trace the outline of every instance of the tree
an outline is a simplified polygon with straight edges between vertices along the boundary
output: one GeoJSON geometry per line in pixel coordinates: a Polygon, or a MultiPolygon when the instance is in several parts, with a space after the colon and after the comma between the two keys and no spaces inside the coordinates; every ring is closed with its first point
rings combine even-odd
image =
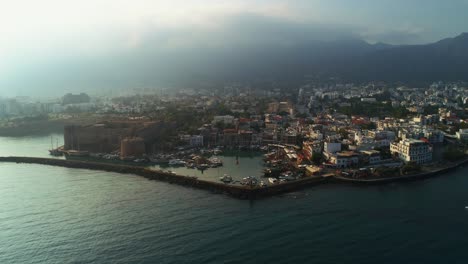
{"type": "Polygon", "coordinates": [[[312,158],[312,162],[316,165],[320,165],[324,160],[323,154],[321,153],[313,153],[312,158]]]}
{"type": "Polygon", "coordinates": [[[402,174],[406,175],[407,174],[411,174],[419,172],[421,170],[421,166],[418,164],[414,162],[410,162],[406,164],[401,168],[402,174]]]}
{"type": "Polygon", "coordinates": [[[465,157],[465,153],[462,150],[452,147],[448,149],[443,153],[444,160],[445,159],[450,161],[455,160],[459,160],[465,157]]]}

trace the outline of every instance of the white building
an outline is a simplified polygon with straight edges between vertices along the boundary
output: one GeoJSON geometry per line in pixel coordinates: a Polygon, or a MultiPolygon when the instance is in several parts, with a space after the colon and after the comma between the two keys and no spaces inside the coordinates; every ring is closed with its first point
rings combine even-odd
{"type": "Polygon", "coordinates": [[[341,151],[341,143],[324,142],[324,152],[333,153],[335,153],[341,151]]]}
{"type": "Polygon", "coordinates": [[[432,147],[427,143],[425,141],[412,139],[406,139],[399,142],[392,143],[390,146],[391,153],[397,155],[402,161],[407,162],[414,162],[418,164],[422,164],[427,163],[432,161],[432,147]]]}
{"type": "Polygon", "coordinates": [[[351,166],[356,165],[359,163],[359,155],[356,153],[352,151],[345,151],[343,152],[339,152],[332,154],[329,155],[329,162],[339,168],[346,168],[351,166]]]}
{"type": "Polygon", "coordinates": [[[203,136],[201,135],[194,135],[190,137],[190,146],[194,147],[203,146],[203,136]]]}

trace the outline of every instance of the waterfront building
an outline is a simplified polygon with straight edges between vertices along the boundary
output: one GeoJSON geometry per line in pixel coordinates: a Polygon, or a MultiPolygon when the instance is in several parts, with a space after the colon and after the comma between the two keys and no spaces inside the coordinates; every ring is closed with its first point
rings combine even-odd
{"type": "Polygon", "coordinates": [[[357,165],[359,162],[359,154],[353,151],[344,151],[342,152],[332,153],[328,153],[328,156],[329,162],[339,168],[346,168],[357,165]]]}
{"type": "Polygon", "coordinates": [[[364,163],[366,163],[370,165],[374,165],[380,163],[381,161],[381,156],[379,151],[373,150],[369,150],[367,151],[361,151],[362,156],[361,156],[364,163]]]}
{"type": "Polygon", "coordinates": [[[407,162],[414,162],[418,164],[422,164],[427,163],[432,161],[432,147],[426,141],[413,139],[406,139],[399,142],[392,143],[390,146],[391,153],[398,156],[402,161],[407,162]]]}

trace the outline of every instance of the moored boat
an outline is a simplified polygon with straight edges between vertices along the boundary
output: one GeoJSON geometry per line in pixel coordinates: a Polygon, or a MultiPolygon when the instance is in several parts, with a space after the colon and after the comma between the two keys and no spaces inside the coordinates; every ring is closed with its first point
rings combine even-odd
{"type": "Polygon", "coordinates": [[[279,182],[278,181],[276,178],[269,177],[271,178],[268,178],[268,180],[271,184],[275,184],[279,182]]]}
{"type": "Polygon", "coordinates": [[[225,183],[229,183],[233,181],[232,177],[230,175],[226,174],[224,174],[221,178],[220,176],[220,181],[224,182],[225,183]]]}

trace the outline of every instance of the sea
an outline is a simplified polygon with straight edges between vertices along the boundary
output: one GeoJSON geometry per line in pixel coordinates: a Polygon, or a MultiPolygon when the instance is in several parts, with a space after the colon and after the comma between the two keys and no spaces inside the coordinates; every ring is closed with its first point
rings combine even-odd
{"type": "MultiPolygon", "coordinates": [[[[408,183],[397,183],[379,186],[321,185],[275,197],[253,201],[239,200],[223,195],[146,179],[139,176],[29,164],[0,163],[0,263],[263,263],[468,263],[468,168],[461,168],[435,178],[408,183]]],[[[51,136],[19,138],[0,138],[0,156],[47,156],[51,136]]],[[[52,136],[60,139],[60,133],[52,136]]]]}

